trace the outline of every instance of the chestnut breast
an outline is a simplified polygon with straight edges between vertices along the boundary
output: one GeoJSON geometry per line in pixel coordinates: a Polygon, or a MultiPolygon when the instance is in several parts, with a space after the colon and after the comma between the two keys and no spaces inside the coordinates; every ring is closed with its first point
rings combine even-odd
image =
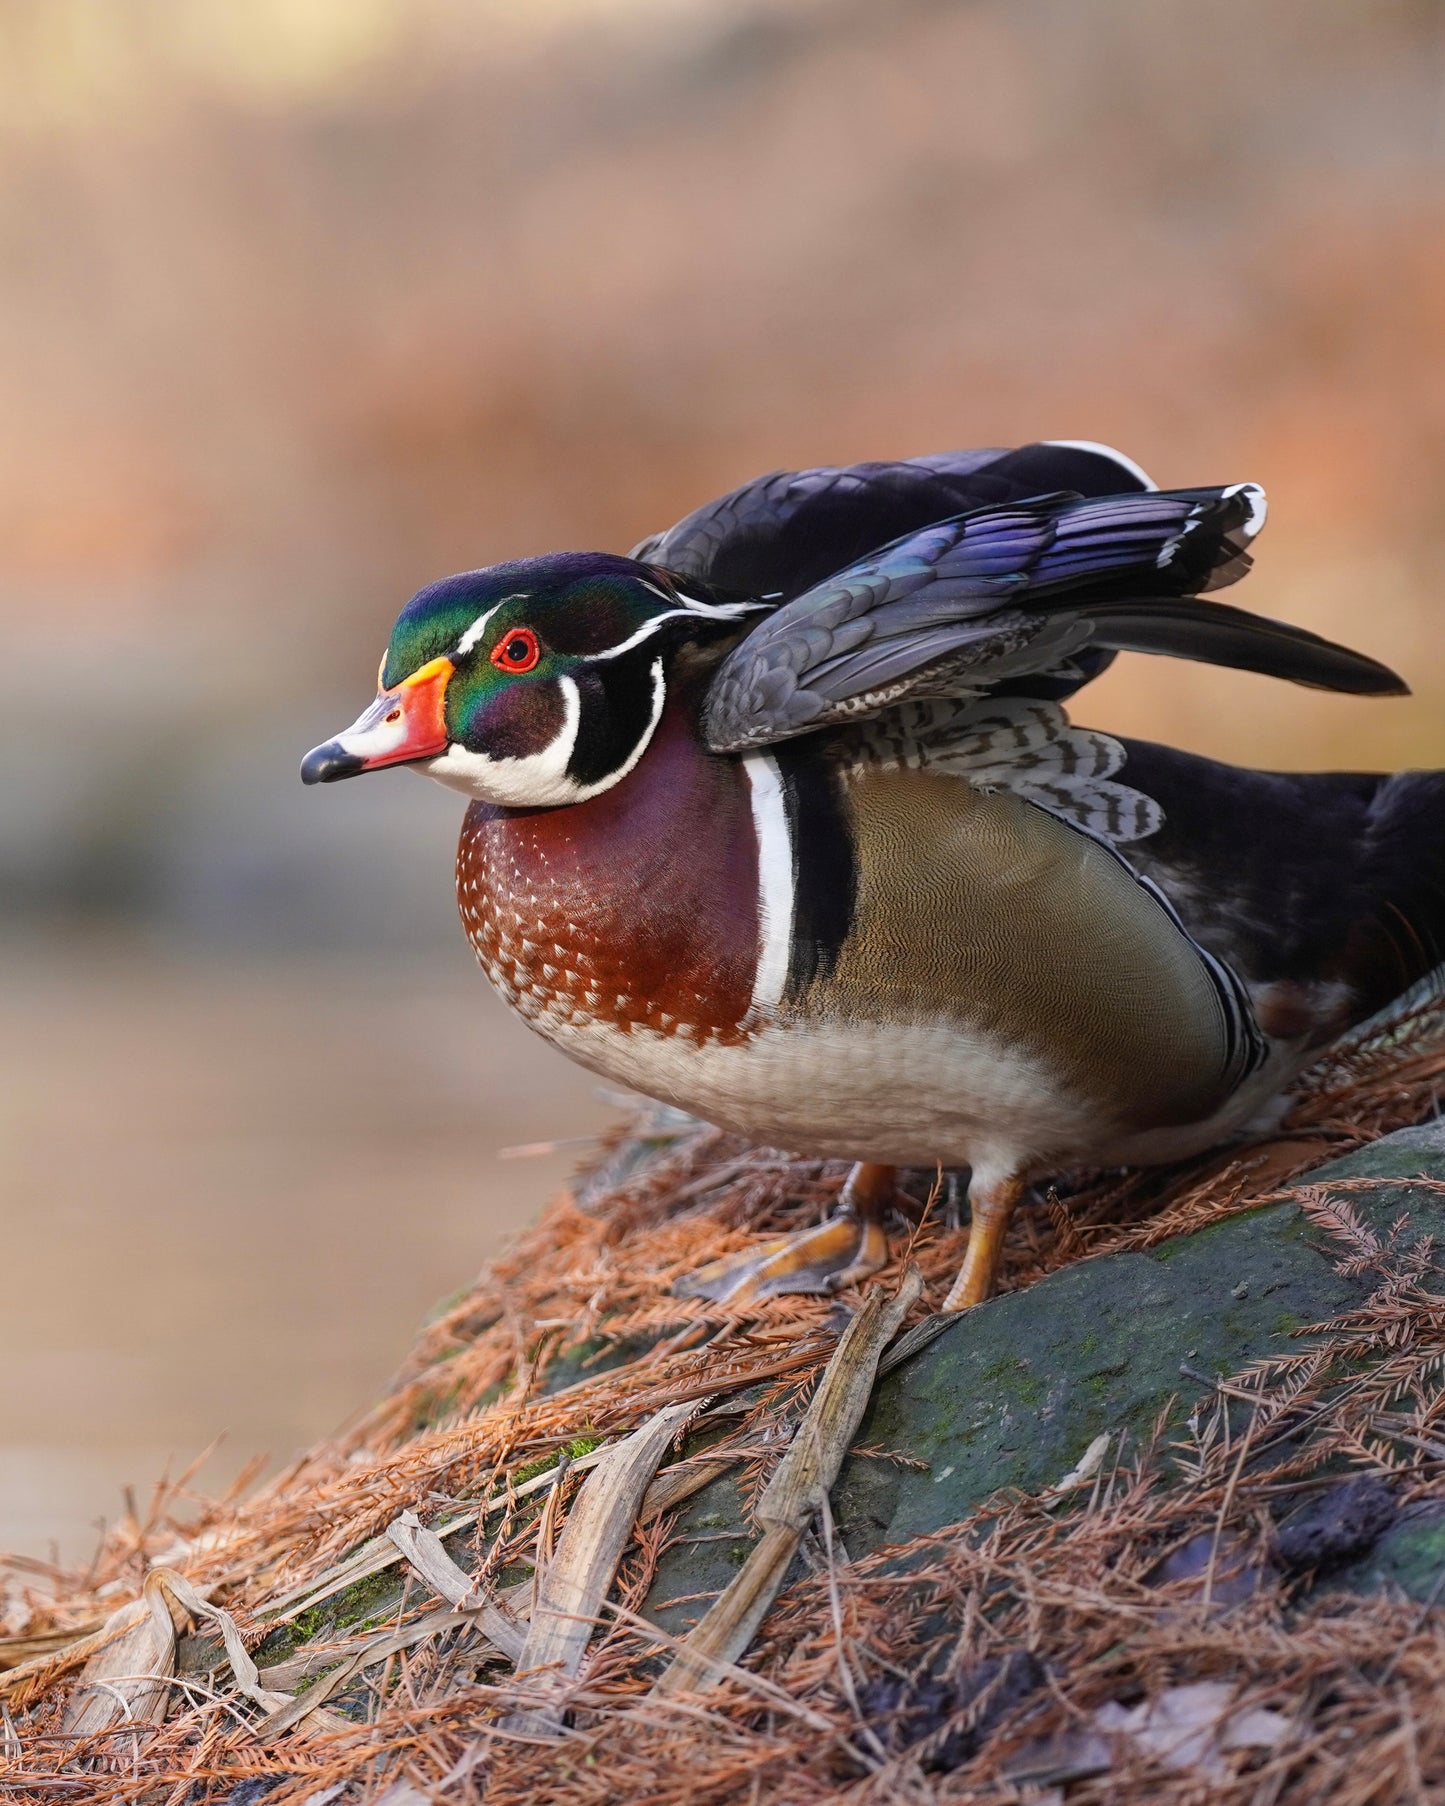
{"type": "Polygon", "coordinates": [[[521,810],[473,802],[465,818],[458,852],[457,883],[461,919],[480,962],[503,996],[541,1031],[596,1022],[628,1032],[639,1026],[700,1044],[743,1042],[758,956],[757,855],[746,780],[738,761],[710,757],[699,747],[686,710],[671,704],[638,766],[615,786],[584,802],[558,809],[521,810]]]}

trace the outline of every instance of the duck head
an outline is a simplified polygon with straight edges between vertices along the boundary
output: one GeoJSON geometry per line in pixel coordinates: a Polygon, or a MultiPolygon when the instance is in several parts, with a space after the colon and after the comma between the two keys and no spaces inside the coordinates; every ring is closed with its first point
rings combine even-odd
{"type": "Polygon", "coordinates": [[[673,574],[625,557],[605,554],[564,554],[508,563],[443,579],[417,592],[398,617],[382,662],[377,698],[350,728],[307,754],[300,768],[304,784],[328,783],[397,764],[410,766],[473,798],[513,807],[553,807],[587,800],[627,776],[643,755],[661,718],[675,661],[683,647],[736,635],[740,619],[766,604],[705,599],[683,592],[673,574]]]}

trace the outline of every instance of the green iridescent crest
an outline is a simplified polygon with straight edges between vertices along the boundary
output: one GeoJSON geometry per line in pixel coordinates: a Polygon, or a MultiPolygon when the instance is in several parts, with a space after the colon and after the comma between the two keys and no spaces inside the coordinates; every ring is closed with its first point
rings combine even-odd
{"type": "MultiPolygon", "coordinates": [[[[501,632],[523,625],[536,633],[544,661],[592,658],[616,648],[658,615],[675,611],[677,601],[645,579],[642,568],[629,560],[603,554],[571,554],[509,563],[440,580],[414,595],[394,625],[383,666],[382,686],[390,689],[436,657],[447,657],[460,667],[487,667],[501,632]]],[[[493,676],[505,680],[506,672],[493,670],[493,676]]]]}

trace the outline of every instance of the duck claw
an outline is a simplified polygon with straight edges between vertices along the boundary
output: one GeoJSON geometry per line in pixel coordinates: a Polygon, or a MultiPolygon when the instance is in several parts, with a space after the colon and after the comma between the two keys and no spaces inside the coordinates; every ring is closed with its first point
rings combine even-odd
{"type": "Polygon", "coordinates": [[[783,1294],[831,1295],[877,1273],[888,1261],[888,1245],[883,1228],[873,1215],[861,1216],[846,1205],[820,1226],[791,1236],[771,1238],[740,1253],[715,1260],[673,1284],[674,1295],[705,1298],[718,1303],[748,1303],[783,1294]]]}

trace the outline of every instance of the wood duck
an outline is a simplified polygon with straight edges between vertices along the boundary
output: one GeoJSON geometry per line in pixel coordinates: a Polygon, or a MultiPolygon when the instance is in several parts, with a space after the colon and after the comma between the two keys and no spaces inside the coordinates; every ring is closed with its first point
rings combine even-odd
{"type": "Polygon", "coordinates": [[[1160,492],[1129,459],[1100,445],[1054,442],[765,476],[703,507],[628,555],[566,554],[521,560],[432,582],[401,611],[382,662],[379,695],[354,725],[304,758],[308,785],[405,764],[469,796],[456,870],[460,914],[480,964],[531,1027],[590,1069],[765,1144],[855,1162],[835,1215],[816,1229],[705,1267],[688,1289],[719,1301],[844,1287],[880,1268],[897,1166],[969,1167],[971,1231],[949,1309],[990,1295],[1012,1207],[1029,1182],[1065,1168],[1163,1162],[1260,1131],[1278,1117],[1284,1088],[1324,1045],[1436,971],[1445,924],[1445,773],[1288,775],[1250,771],[1071,725],[1061,704],[1124,650],[1192,658],[1357,694],[1403,694],[1395,674],[1359,653],[1207,597],[1244,574],[1266,504],[1253,484],[1160,492]]]}

